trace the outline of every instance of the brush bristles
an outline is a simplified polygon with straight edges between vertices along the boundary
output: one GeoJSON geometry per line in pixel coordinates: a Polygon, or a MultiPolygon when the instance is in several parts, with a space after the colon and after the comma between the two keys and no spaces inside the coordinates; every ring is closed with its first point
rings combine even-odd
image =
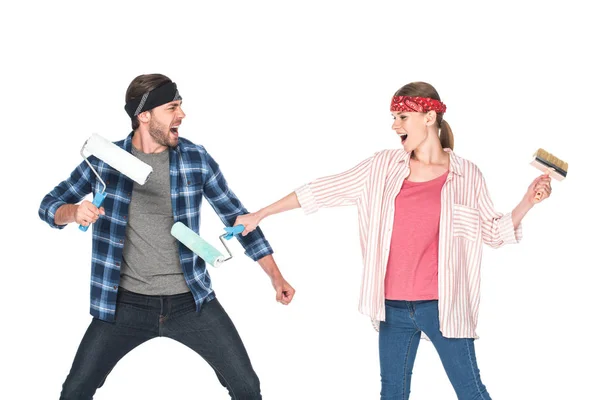
{"type": "Polygon", "coordinates": [[[535,152],[534,156],[543,160],[550,164],[554,165],[559,168],[566,172],[567,172],[568,168],[568,163],[559,159],[555,156],[548,152],[540,148],[535,152]]]}

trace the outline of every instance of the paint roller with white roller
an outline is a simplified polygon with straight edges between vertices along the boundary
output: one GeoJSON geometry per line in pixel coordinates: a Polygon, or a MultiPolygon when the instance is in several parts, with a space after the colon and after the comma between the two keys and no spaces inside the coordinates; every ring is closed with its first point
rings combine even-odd
{"type": "Polygon", "coordinates": [[[99,135],[94,133],[86,142],[82,148],[82,152],[87,152],[95,156],[139,184],[144,185],[152,172],[152,167],[140,160],[135,156],[99,135]]]}
{"type": "MultiPolygon", "coordinates": [[[[80,153],[86,162],[103,186],[103,190],[95,195],[92,203],[99,208],[106,196],[106,185],[87,158],[91,155],[93,155],[124,175],[128,177],[140,185],[144,185],[152,172],[152,167],[138,159],[130,153],[99,135],[94,133],[84,144],[80,153]]],[[[85,232],[89,226],[80,225],[79,229],[85,232]]]]}

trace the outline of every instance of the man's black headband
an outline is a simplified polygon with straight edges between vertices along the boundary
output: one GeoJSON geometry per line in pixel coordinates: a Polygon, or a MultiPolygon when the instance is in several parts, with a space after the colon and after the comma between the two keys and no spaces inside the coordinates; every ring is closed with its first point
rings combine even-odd
{"type": "Polygon", "coordinates": [[[174,101],[182,99],[177,89],[177,85],[173,82],[171,82],[158,87],[151,91],[145,93],[141,96],[128,101],[125,106],[125,110],[132,119],[142,112],[150,110],[158,106],[174,101]]]}

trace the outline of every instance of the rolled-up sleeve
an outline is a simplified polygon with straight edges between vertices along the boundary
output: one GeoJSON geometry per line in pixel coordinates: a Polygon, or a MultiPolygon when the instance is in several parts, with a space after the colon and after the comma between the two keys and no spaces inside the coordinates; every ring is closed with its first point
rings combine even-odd
{"type": "Polygon", "coordinates": [[[60,183],[42,199],[38,212],[39,217],[53,228],[62,229],[67,225],[57,225],[55,222],[55,214],[60,207],[65,204],[75,204],[79,202],[92,191],[91,180],[91,171],[85,160],[72,172],[68,178],[60,183]]]}
{"type": "MultiPolygon", "coordinates": [[[[231,227],[239,215],[248,214],[247,210],[229,186],[219,167],[218,163],[204,149],[204,156],[207,164],[205,170],[204,183],[204,196],[215,211],[221,220],[226,226],[231,227]]],[[[261,229],[257,227],[254,231],[245,236],[237,235],[236,237],[244,249],[247,256],[256,261],[268,255],[273,254],[273,250],[264,235],[261,229]]]]}
{"type": "Polygon", "coordinates": [[[519,243],[522,238],[522,223],[515,228],[512,219],[512,212],[503,214],[495,210],[484,177],[480,177],[478,196],[478,203],[480,212],[482,231],[482,241],[493,248],[497,248],[507,244],[512,244],[519,243]]]}

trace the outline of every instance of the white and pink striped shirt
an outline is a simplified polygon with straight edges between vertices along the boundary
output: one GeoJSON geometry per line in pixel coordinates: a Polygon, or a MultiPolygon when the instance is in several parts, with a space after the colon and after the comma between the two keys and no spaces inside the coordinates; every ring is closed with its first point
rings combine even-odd
{"type": "MultiPolygon", "coordinates": [[[[518,243],[522,238],[521,225],[514,229],[511,213],[503,214],[495,211],[482,174],[475,164],[459,157],[450,149],[444,149],[450,156],[449,172],[441,193],[441,205],[438,260],[438,277],[440,329],[443,336],[451,338],[478,338],[476,331],[480,299],[480,271],[483,243],[495,248],[511,243],[518,243]]],[[[364,269],[359,300],[359,311],[370,317],[377,330],[381,321],[385,321],[385,279],[395,212],[395,200],[405,179],[409,174],[409,154],[402,149],[380,151],[348,171],[335,175],[320,178],[297,189],[296,193],[300,204],[306,214],[314,213],[320,208],[355,205],[358,209],[360,242],[362,251],[364,269]]]]}

